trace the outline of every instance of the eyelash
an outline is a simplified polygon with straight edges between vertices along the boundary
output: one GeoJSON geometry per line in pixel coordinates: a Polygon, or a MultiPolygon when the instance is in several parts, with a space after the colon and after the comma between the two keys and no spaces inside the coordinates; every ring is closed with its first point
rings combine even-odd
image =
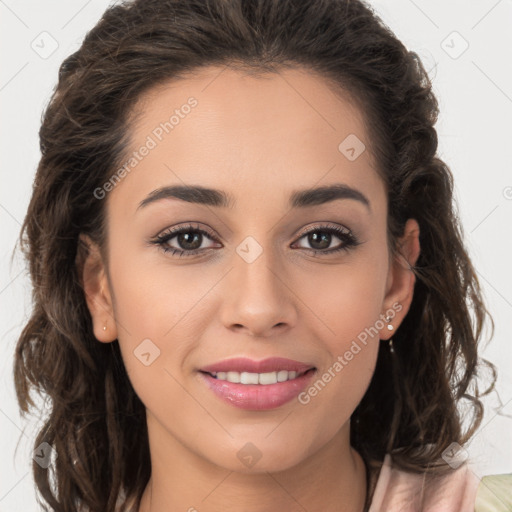
{"type": "MultiPolygon", "coordinates": [[[[170,253],[179,257],[186,257],[193,256],[199,253],[212,248],[188,250],[182,250],[167,246],[168,242],[173,238],[182,233],[198,233],[211,239],[216,241],[212,234],[202,229],[197,225],[189,225],[176,228],[170,228],[162,234],[160,234],[150,241],[150,243],[156,245],[166,253],[170,253]]],[[[341,246],[333,249],[322,250],[302,248],[314,254],[332,254],[341,251],[347,251],[360,244],[356,237],[348,230],[335,225],[324,225],[322,226],[316,226],[309,228],[298,237],[297,242],[312,232],[318,232],[334,234],[344,242],[341,246]]]]}

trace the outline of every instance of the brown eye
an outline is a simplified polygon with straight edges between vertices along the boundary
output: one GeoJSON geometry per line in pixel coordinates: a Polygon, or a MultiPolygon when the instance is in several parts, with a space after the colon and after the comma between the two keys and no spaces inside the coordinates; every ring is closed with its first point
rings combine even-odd
{"type": "Polygon", "coordinates": [[[170,229],[157,236],[151,243],[158,245],[165,253],[169,252],[174,255],[185,256],[191,256],[207,250],[215,246],[201,247],[206,239],[214,242],[215,240],[211,234],[197,226],[189,225],[170,229]]]}
{"type": "Polygon", "coordinates": [[[183,232],[176,235],[171,238],[176,238],[179,248],[189,250],[195,250],[200,248],[203,236],[200,232],[188,232],[183,232]]]}
{"type": "Polygon", "coordinates": [[[310,229],[303,233],[299,240],[305,239],[309,247],[299,246],[301,248],[309,250],[315,253],[329,254],[343,250],[347,250],[359,244],[356,238],[350,230],[336,226],[318,226],[310,229]],[[335,243],[337,238],[340,241],[333,247],[331,246],[334,241],[335,243]]]}

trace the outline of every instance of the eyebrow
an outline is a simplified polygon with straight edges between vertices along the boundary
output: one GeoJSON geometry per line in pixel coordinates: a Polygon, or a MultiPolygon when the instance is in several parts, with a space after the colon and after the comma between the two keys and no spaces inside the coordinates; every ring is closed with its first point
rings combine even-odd
{"type": "MultiPolygon", "coordinates": [[[[199,186],[181,185],[174,185],[156,189],[149,194],[139,205],[137,209],[143,208],[157,201],[173,198],[192,203],[216,207],[228,208],[232,208],[236,201],[231,195],[219,190],[199,186]]],[[[370,201],[362,192],[345,184],[334,184],[326,186],[308,189],[293,191],[289,200],[289,204],[291,208],[301,208],[329,203],[335,200],[346,199],[350,199],[358,201],[363,204],[371,211],[370,201]]]]}

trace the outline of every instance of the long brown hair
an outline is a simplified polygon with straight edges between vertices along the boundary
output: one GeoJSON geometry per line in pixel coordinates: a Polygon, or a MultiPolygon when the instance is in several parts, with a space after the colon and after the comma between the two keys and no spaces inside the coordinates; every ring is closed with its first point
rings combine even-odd
{"type": "Polygon", "coordinates": [[[351,442],[369,465],[378,464],[389,451],[398,467],[420,472],[438,464],[444,450],[453,442],[464,445],[481,423],[482,407],[474,380],[480,361],[477,350],[486,317],[493,323],[484,305],[478,280],[465,248],[452,193],[453,178],[446,164],[436,156],[438,105],[428,76],[417,54],[406,49],[369,6],[358,0],[186,0],[138,0],[109,7],[95,27],[87,34],[80,49],[65,59],[60,68],[58,83],[44,115],[40,133],[41,157],[28,210],[19,239],[28,262],[33,286],[33,312],[17,343],[14,371],[17,399],[24,414],[34,408],[33,392],[43,395],[49,402],[44,424],[33,446],[48,442],[57,453],[52,474],[34,462],[33,471],[42,503],[57,512],[126,510],[138,505],[151,471],[144,406],[134,391],[125,370],[117,341],[107,344],[96,342],[79,277],[81,249],[78,234],[85,233],[105,248],[105,202],[94,195],[120,165],[130,137],[130,111],[145,90],[206,65],[227,65],[250,72],[276,72],[290,66],[306,68],[321,75],[342,94],[350,95],[362,111],[376,164],[388,192],[388,243],[393,256],[400,250],[396,243],[409,217],[419,221],[421,252],[414,270],[416,282],[412,306],[393,338],[394,355],[381,343],[375,374],[367,392],[352,415],[351,442]],[[466,399],[473,413],[465,430],[458,406],[466,399]]]}

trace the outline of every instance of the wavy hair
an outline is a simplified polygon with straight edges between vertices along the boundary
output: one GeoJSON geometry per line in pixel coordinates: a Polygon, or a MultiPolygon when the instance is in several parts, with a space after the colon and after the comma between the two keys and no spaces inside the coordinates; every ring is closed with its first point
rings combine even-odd
{"type": "Polygon", "coordinates": [[[85,249],[79,244],[79,234],[88,234],[106,253],[105,202],[97,199],[93,191],[105,183],[121,163],[128,147],[132,109],[145,91],[208,65],[225,65],[251,73],[276,73],[288,67],[300,67],[319,74],[340,94],[349,95],[362,112],[377,170],[387,189],[389,251],[394,257],[401,250],[397,243],[408,217],[419,222],[421,255],[413,268],[416,281],[412,306],[394,336],[394,354],[381,344],[373,380],[351,419],[351,442],[371,468],[377,468],[388,452],[398,467],[413,471],[444,471],[441,454],[453,442],[464,445],[481,423],[483,407],[479,397],[493,389],[496,376],[495,366],[478,357],[478,347],[486,317],[494,324],[484,304],[477,276],[467,253],[453,195],[453,177],[447,165],[436,155],[438,106],[430,80],[417,54],[408,50],[367,4],[359,0],[186,0],[137,0],[110,6],[76,52],[65,59],[59,70],[58,83],[46,108],[39,133],[41,154],[29,207],[20,234],[20,246],[27,261],[33,287],[31,315],[18,340],[15,355],[14,374],[17,397],[23,415],[35,408],[34,392],[49,400],[43,424],[33,446],[47,441],[57,453],[51,472],[32,463],[41,505],[57,512],[87,511],[124,512],[138,506],[151,472],[145,410],[125,371],[117,340],[107,345],[96,341],[79,276],[85,249]],[[493,382],[483,394],[474,383],[479,365],[485,363],[492,367],[493,382]],[[472,414],[463,418],[458,405],[466,401],[472,414]]]}

